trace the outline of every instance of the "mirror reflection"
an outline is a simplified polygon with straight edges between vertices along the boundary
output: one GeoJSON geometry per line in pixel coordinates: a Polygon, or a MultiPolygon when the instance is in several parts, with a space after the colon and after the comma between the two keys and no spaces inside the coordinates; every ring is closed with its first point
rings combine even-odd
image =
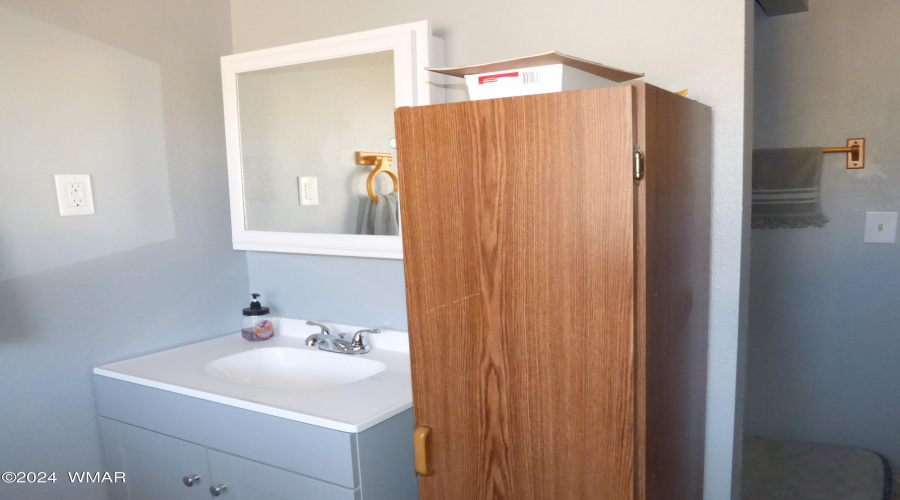
{"type": "MultiPolygon", "coordinates": [[[[365,180],[375,166],[357,165],[356,151],[395,153],[390,144],[394,134],[393,111],[395,106],[394,63],[392,50],[241,73],[237,75],[239,121],[246,228],[252,231],[346,234],[366,234],[366,227],[372,227],[372,217],[391,217],[378,212],[390,211],[390,205],[383,203],[376,207],[366,190],[365,180]]],[[[375,175],[373,191],[386,202],[395,199],[394,184],[389,175],[375,175]]]]}

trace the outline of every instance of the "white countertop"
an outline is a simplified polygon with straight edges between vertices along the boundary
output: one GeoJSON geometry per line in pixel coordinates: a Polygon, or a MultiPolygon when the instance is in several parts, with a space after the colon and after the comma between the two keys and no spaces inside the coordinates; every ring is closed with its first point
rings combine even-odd
{"type": "MultiPolygon", "coordinates": [[[[358,433],[412,407],[412,394],[407,332],[385,330],[368,338],[372,351],[360,357],[385,363],[387,369],[368,378],[342,386],[305,390],[282,390],[258,388],[218,379],[204,373],[202,369],[206,363],[227,356],[250,350],[273,347],[285,347],[319,351],[303,344],[307,335],[320,332],[318,327],[309,326],[302,320],[279,318],[279,333],[268,341],[248,342],[238,333],[190,345],[94,368],[95,374],[262,413],[345,432],[358,433]]],[[[327,323],[336,332],[353,332],[364,327],[327,323]]],[[[321,352],[322,356],[351,356],[346,354],[321,352]]]]}

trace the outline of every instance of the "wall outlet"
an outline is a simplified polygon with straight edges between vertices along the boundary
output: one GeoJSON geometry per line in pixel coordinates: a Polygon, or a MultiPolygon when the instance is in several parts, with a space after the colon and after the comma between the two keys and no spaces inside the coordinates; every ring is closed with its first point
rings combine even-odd
{"type": "Polygon", "coordinates": [[[90,175],[84,174],[77,175],[73,174],[55,175],[56,190],[60,216],[95,215],[90,175]]]}
{"type": "Polygon", "coordinates": [[[875,243],[896,243],[896,233],[898,218],[898,212],[866,212],[866,218],[864,236],[864,242],[875,243]]]}
{"type": "Polygon", "coordinates": [[[318,205],[317,178],[315,177],[299,177],[299,184],[300,206],[307,206],[318,205]]]}

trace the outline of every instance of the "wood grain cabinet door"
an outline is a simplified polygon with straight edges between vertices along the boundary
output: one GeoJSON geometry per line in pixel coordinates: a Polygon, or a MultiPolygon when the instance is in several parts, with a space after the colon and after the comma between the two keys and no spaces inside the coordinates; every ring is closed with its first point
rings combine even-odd
{"type": "Polygon", "coordinates": [[[633,494],[634,420],[633,325],[634,321],[633,88],[621,87],[399,109],[396,114],[405,264],[416,425],[433,428],[426,454],[435,474],[418,479],[422,500],[631,499],[633,494]]]}

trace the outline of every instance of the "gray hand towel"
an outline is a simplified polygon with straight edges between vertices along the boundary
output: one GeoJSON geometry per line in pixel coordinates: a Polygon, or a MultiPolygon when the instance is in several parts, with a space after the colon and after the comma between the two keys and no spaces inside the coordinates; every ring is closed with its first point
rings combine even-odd
{"type": "Polygon", "coordinates": [[[379,200],[377,203],[368,198],[361,203],[366,203],[360,230],[360,234],[373,235],[399,235],[399,198],[397,192],[391,192],[386,194],[378,195],[379,200]]]}
{"type": "Polygon", "coordinates": [[[822,148],[754,149],[753,153],[751,227],[757,229],[821,227],[829,220],[822,214],[820,204],[820,182],[822,163],[822,148]]]}

